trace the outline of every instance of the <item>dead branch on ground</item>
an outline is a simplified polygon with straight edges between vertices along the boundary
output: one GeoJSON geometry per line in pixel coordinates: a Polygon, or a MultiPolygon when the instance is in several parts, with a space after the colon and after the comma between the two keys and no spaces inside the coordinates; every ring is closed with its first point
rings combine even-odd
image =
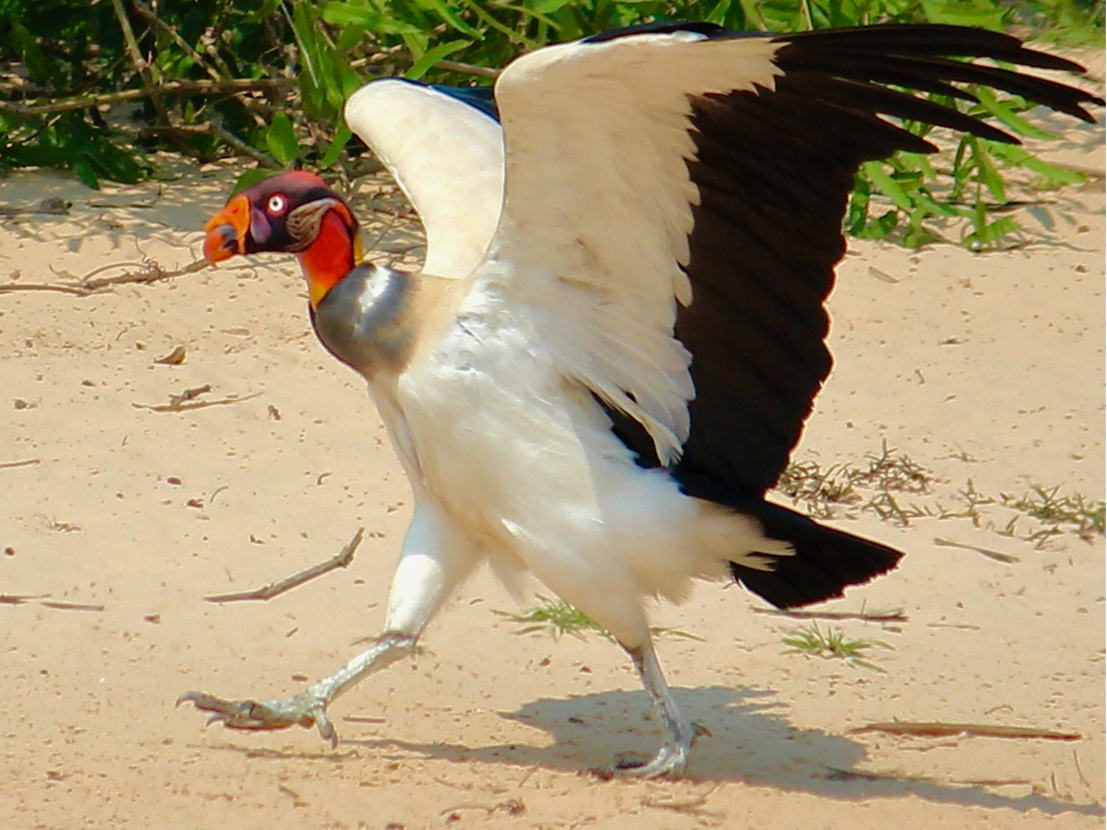
{"type": "Polygon", "coordinates": [[[349,565],[357,548],[362,540],[365,528],[359,528],[349,543],[333,558],[323,563],[313,566],[287,578],[251,591],[246,592],[204,597],[207,602],[220,603],[253,600],[267,600],[286,592],[308,581],[338,568],[344,568],[349,565]]]}
{"type": "Polygon", "coordinates": [[[147,284],[197,272],[210,266],[204,258],[198,259],[181,268],[170,270],[165,269],[153,259],[147,257],[140,261],[114,263],[95,269],[74,282],[48,283],[0,283],[0,294],[19,291],[51,291],[70,294],[83,297],[92,295],[122,284],[147,284]],[[96,277],[95,275],[117,268],[131,268],[135,269],[114,277],[96,277]]]}
{"type": "Polygon", "coordinates": [[[41,464],[41,460],[37,458],[32,459],[29,459],[11,462],[6,462],[0,463],[0,469],[9,469],[41,464]]]}
{"type": "Polygon", "coordinates": [[[935,537],[934,544],[938,546],[956,548],[976,552],[981,554],[992,560],[1008,564],[1018,563],[1020,559],[1014,556],[995,551],[985,548],[957,542],[939,537],[935,537]]]}
{"type": "Polygon", "coordinates": [[[876,732],[923,737],[953,737],[962,735],[1013,738],[1044,739],[1072,741],[1083,739],[1082,734],[1013,726],[977,724],[929,722],[908,722],[895,721],[870,724],[850,730],[851,733],[876,732]]]}
{"type": "Polygon", "coordinates": [[[226,405],[243,402],[257,397],[262,393],[258,392],[243,396],[229,396],[225,398],[205,401],[196,401],[200,396],[212,392],[212,387],[209,383],[202,386],[185,389],[182,393],[170,395],[170,404],[152,405],[132,402],[133,407],[159,412],[181,412],[213,406],[226,405]]]}
{"type": "Polygon", "coordinates": [[[754,607],[753,612],[796,619],[853,620],[884,623],[893,622],[900,623],[909,621],[907,617],[902,611],[892,611],[883,613],[816,611],[799,611],[769,608],[762,608],[754,607]]]}

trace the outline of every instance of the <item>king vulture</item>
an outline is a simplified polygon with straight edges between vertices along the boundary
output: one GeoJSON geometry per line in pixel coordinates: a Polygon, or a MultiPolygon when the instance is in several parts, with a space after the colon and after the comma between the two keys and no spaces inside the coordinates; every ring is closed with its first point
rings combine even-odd
{"type": "Polygon", "coordinates": [[[326,708],[359,680],[407,655],[445,598],[484,560],[509,583],[526,571],[607,630],[629,654],[668,736],[652,761],[623,771],[647,777],[682,774],[696,731],[675,704],[652,646],[645,602],[652,597],[684,600],[695,579],[734,579],[779,608],[829,599],[896,566],[900,551],[826,526],[764,499],[784,468],[830,365],[826,300],[845,247],[841,220],[859,165],[904,150],[930,154],[935,146],[887,117],[1016,144],[1010,134],[915,92],[976,101],[959,83],[994,87],[1093,123],[1086,106],[1104,102],[1077,88],[1018,72],[1017,67],[1082,72],[1082,67],[991,31],[933,25],[878,26],[770,36],[692,23],[646,25],[540,49],[513,60],[490,89],[450,89],[388,79],[371,82],[348,99],[345,118],[392,173],[426,224],[427,250],[423,271],[411,274],[361,260],[357,219],[340,197],[312,173],[281,173],[238,194],[206,226],[205,254],[212,263],[239,253],[294,252],[307,279],[312,325],[326,350],[364,376],[414,491],[414,510],[393,581],[383,633],[370,649],[289,700],[232,701],[193,691],[183,696],[231,728],[260,729],[313,725],[333,744],[337,739],[326,708]]]}

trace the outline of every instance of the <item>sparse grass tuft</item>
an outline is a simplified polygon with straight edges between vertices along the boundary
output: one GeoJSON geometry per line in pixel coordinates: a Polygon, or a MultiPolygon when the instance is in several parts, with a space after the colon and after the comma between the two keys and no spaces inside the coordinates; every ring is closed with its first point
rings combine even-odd
{"type": "MultiPolygon", "coordinates": [[[[612,642],[616,642],[614,637],[597,622],[570,604],[560,599],[551,599],[538,594],[539,605],[518,614],[497,610],[492,612],[516,625],[515,635],[548,634],[558,641],[563,634],[568,634],[584,641],[588,633],[597,634],[612,642]]],[[[702,638],[679,629],[654,626],[649,629],[654,637],[670,637],[703,642],[702,638]]]]}
{"type": "Polygon", "coordinates": [[[1025,513],[1041,522],[1056,525],[1073,525],[1081,538],[1088,539],[1104,534],[1107,520],[1107,504],[1103,501],[1092,500],[1080,494],[1060,496],[1060,484],[1050,489],[1038,484],[1031,484],[1031,490],[1020,497],[1013,497],[1002,493],[1002,503],[1009,508],[1025,513]]]}
{"type": "Polygon", "coordinates": [[[789,464],[778,481],[775,489],[797,502],[805,502],[809,514],[822,518],[831,518],[834,506],[856,505],[861,510],[874,512],[882,518],[906,525],[910,519],[930,514],[921,508],[902,506],[892,493],[924,494],[929,492],[933,476],[924,468],[883,441],[880,453],[866,455],[864,466],[834,465],[824,470],[814,461],[789,464]],[[866,500],[862,493],[863,489],[875,489],[880,492],[866,500]]]}
{"type": "Polygon", "coordinates": [[[561,599],[552,600],[539,594],[540,604],[519,614],[496,610],[492,612],[518,626],[514,633],[518,635],[529,635],[545,632],[557,640],[566,633],[584,641],[586,633],[596,633],[612,641],[612,636],[594,620],[561,599]]]}
{"type": "Polygon", "coordinates": [[[777,482],[775,489],[796,501],[806,502],[810,514],[829,517],[831,504],[848,504],[856,502],[858,498],[848,474],[848,469],[835,464],[824,471],[816,461],[790,462],[777,482]]]}
{"type": "MultiPolygon", "coordinates": [[[[864,465],[840,464],[823,469],[816,461],[790,463],[777,482],[776,491],[805,506],[808,514],[818,518],[838,518],[852,511],[873,513],[883,520],[906,526],[920,518],[969,519],[974,526],[990,529],[999,534],[1029,541],[1039,548],[1047,546],[1052,538],[1071,532],[1088,541],[1107,532],[1107,503],[1078,494],[1062,495],[1060,485],[1050,488],[1031,482],[1029,491],[1019,497],[1004,494],[994,497],[978,490],[971,478],[957,493],[957,505],[948,505],[936,500],[921,504],[904,499],[904,494],[915,496],[931,494],[935,477],[926,468],[882,442],[881,452],[866,455],[864,465]],[[1018,514],[997,525],[983,509],[995,506],[1004,507],[1038,520],[1043,526],[1026,533],[1018,533],[1018,514]]],[[[969,458],[962,452],[957,457],[969,458]]]]}
{"type": "Polygon", "coordinates": [[[796,629],[782,639],[789,648],[784,653],[798,653],[825,659],[841,659],[853,668],[864,668],[876,671],[885,671],[868,658],[867,653],[874,648],[893,650],[893,646],[882,641],[858,639],[848,641],[843,630],[831,627],[824,633],[815,622],[809,627],[796,629]]]}
{"type": "Polygon", "coordinates": [[[870,454],[865,457],[869,468],[862,470],[855,470],[850,473],[850,479],[853,484],[875,487],[885,492],[892,491],[919,494],[928,493],[933,476],[926,469],[895,449],[888,446],[887,441],[883,441],[880,454],[870,454]]]}

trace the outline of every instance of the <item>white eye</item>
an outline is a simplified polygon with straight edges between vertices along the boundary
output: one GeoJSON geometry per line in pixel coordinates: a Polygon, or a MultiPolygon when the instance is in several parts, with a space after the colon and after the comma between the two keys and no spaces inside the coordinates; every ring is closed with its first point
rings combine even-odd
{"type": "Polygon", "coordinates": [[[273,215],[279,215],[284,213],[288,206],[288,201],[286,196],[278,193],[271,196],[267,203],[267,211],[273,215]]]}

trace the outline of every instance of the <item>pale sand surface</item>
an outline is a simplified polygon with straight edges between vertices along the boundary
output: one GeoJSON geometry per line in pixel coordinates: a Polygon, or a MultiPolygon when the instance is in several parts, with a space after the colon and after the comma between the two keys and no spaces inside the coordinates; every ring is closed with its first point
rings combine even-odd
{"type": "MultiPolygon", "coordinates": [[[[703,639],[661,638],[660,655],[685,712],[711,731],[695,747],[687,781],[604,781],[586,772],[624,750],[651,751],[659,738],[644,695],[621,652],[603,640],[521,636],[495,611],[519,607],[487,573],[478,574],[430,627],[422,655],[365,682],[331,707],[342,741],[334,752],[312,732],[241,733],[204,725],[202,715],[173,701],[189,688],[245,698],[287,695],[351,657],[380,625],[392,565],[410,513],[410,493],[359,378],[324,354],[309,329],[296,263],[275,257],[81,298],[53,292],[0,292],[0,464],[37,459],[36,465],[0,467],[0,594],[36,598],[1,604],[0,825],[5,828],[696,828],[1078,828],[1102,826],[1104,813],[1104,541],[1072,532],[1033,536],[1052,526],[994,502],[965,517],[967,483],[987,499],[1024,495],[1034,483],[1098,501],[1104,492],[1104,216],[1102,127],[1071,132],[1056,154],[1101,176],[1086,188],[1048,193],[1054,225],[1021,250],[977,256],[946,244],[915,253],[884,243],[853,243],[831,303],[836,367],[795,456],[800,462],[861,465],[885,443],[930,472],[927,493],[893,495],[909,515],[906,527],[856,503],[832,510],[839,525],[907,551],[900,569],[826,607],[841,611],[903,609],[906,623],[840,622],[847,635],[889,643],[872,654],[884,673],[784,652],[781,638],[805,622],[757,612],[765,603],[733,586],[702,585],[687,606],[658,606],[655,621],[703,639]],[[257,587],[333,556],[361,525],[369,532],[350,567],[266,603],[212,605],[203,596],[257,587]],[[1016,726],[1080,733],[1081,740],[898,736],[852,729],[895,719],[1016,726]],[[209,383],[204,400],[242,398],[237,402],[173,413],[138,407],[209,383]],[[178,345],[187,348],[183,365],[154,364],[178,345]],[[1007,563],[937,538],[1015,557],[1007,563]]],[[[222,202],[235,172],[184,169],[177,181],[95,193],[56,173],[18,173],[0,183],[0,204],[27,206],[53,194],[73,201],[71,215],[0,219],[0,283],[47,283],[145,255],[172,269],[198,257],[202,221],[222,202]]],[[[393,251],[414,244],[411,229],[400,224],[384,240],[393,251]]]]}

